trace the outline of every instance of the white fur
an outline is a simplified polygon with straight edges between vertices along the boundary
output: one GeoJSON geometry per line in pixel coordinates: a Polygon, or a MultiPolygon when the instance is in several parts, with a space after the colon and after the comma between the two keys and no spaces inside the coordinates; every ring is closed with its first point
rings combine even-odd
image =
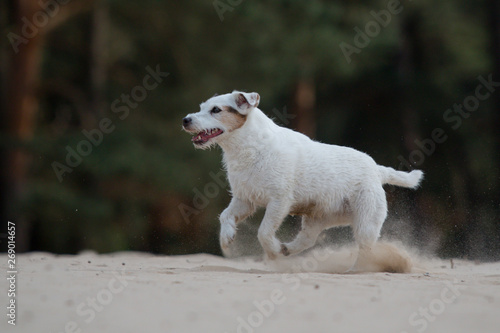
{"type": "Polygon", "coordinates": [[[370,156],[351,148],[319,143],[298,132],[277,125],[257,107],[260,97],[255,93],[248,94],[235,91],[230,94],[216,96],[201,104],[200,112],[188,115],[193,123],[184,129],[192,133],[217,127],[225,132],[198,148],[205,148],[217,143],[224,151],[223,158],[232,192],[232,200],[220,216],[221,229],[220,240],[222,249],[226,253],[235,236],[237,224],[253,213],[260,207],[266,207],[266,212],[258,231],[258,238],[269,258],[274,258],[281,254],[295,254],[313,246],[321,231],[335,226],[352,225],[356,243],[362,248],[369,249],[376,241],[387,214],[387,204],[383,184],[392,184],[416,189],[424,173],[418,170],[408,173],[377,165],[370,156]],[[302,229],[292,242],[281,244],[274,234],[285,217],[293,212],[302,216],[302,229]],[[247,117],[243,127],[232,130],[209,111],[216,107],[230,106],[247,117]]]}

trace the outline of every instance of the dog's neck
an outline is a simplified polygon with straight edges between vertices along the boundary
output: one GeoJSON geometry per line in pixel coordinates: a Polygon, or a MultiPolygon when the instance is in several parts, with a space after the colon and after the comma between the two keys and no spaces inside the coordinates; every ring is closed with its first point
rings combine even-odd
{"type": "Polygon", "coordinates": [[[248,157],[250,150],[254,152],[266,147],[261,143],[271,137],[270,132],[274,132],[278,126],[259,109],[255,107],[248,115],[245,124],[240,128],[232,132],[231,135],[218,142],[224,153],[224,157],[225,161],[230,160],[241,160],[242,157],[248,157]]]}

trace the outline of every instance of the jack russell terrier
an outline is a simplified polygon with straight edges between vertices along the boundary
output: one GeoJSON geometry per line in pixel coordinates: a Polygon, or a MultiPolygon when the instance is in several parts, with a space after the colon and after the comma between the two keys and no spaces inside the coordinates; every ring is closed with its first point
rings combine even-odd
{"type": "MultiPolygon", "coordinates": [[[[387,215],[387,204],[383,183],[416,189],[424,175],[422,171],[414,170],[409,173],[378,165],[369,155],[351,148],[319,143],[300,133],[277,125],[257,107],[260,100],[259,94],[235,91],[227,94],[215,96],[200,105],[200,111],[186,116],[183,120],[183,130],[194,135],[191,140],[196,148],[205,149],[217,144],[223,149],[223,162],[227,173],[232,195],[231,203],[220,215],[221,230],[220,235],[220,244],[224,254],[228,255],[229,247],[236,234],[237,224],[251,215],[260,207],[265,207],[266,211],[258,231],[258,239],[268,257],[272,260],[280,255],[286,256],[301,252],[315,245],[318,235],[324,230],[332,227],[350,225],[360,250],[370,250],[379,237],[382,226],[387,215]],[[282,244],[274,235],[287,215],[302,215],[301,230],[293,241],[282,244]]],[[[357,270],[355,262],[352,270],[357,270]]]]}

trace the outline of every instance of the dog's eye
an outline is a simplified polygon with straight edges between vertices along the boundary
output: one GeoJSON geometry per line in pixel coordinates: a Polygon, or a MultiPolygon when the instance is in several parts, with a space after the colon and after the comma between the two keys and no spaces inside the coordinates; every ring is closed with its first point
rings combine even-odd
{"type": "Polygon", "coordinates": [[[218,107],[213,107],[210,112],[212,113],[212,114],[221,112],[221,109],[218,107]]]}

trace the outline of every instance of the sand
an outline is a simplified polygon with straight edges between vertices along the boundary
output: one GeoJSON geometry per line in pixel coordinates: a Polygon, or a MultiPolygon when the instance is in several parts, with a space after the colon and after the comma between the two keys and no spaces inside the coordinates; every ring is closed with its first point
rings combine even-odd
{"type": "MultiPolygon", "coordinates": [[[[270,262],[256,258],[230,259],[204,254],[177,256],[157,256],[141,253],[128,252],[103,255],[87,252],[74,256],[61,256],[45,253],[30,253],[17,255],[16,296],[16,327],[7,323],[7,279],[1,279],[0,288],[4,314],[0,322],[0,332],[134,332],[385,332],[500,332],[500,263],[477,263],[459,260],[449,261],[412,256],[411,264],[407,273],[367,272],[352,274],[339,273],[349,268],[354,257],[351,248],[332,250],[318,250],[303,256],[270,262]]],[[[366,270],[388,270],[386,264],[366,266],[366,270]]],[[[7,258],[3,254],[0,269],[7,272],[7,258]]]]}

